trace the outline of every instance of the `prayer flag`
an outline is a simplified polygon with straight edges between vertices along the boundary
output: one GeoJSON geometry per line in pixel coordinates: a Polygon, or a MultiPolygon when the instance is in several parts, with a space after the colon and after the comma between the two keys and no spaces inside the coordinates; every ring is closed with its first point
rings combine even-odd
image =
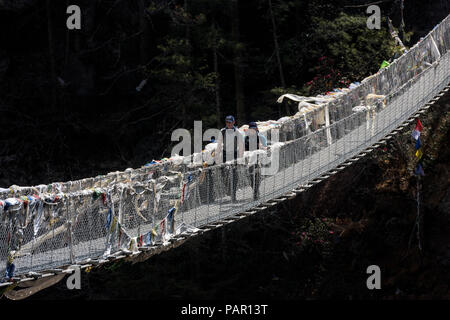
{"type": "Polygon", "coordinates": [[[411,134],[414,139],[417,140],[420,136],[420,131],[416,130],[413,130],[412,134],[411,134]]]}
{"type": "Polygon", "coordinates": [[[416,175],[425,176],[423,168],[419,162],[416,167],[415,172],[416,175]]]}
{"type": "Polygon", "coordinates": [[[423,154],[421,149],[418,149],[415,154],[418,159],[421,159],[423,154]]]}
{"type": "Polygon", "coordinates": [[[414,129],[420,132],[422,132],[423,128],[422,124],[421,123],[420,119],[417,119],[416,128],[414,129]]]}

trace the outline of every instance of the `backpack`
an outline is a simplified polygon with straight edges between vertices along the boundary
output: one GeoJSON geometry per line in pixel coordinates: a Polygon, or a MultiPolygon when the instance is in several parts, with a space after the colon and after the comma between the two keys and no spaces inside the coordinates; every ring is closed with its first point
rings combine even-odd
{"type": "Polygon", "coordinates": [[[256,149],[254,150],[250,150],[250,136],[246,135],[245,138],[245,151],[254,151],[259,149],[260,139],[260,138],[259,134],[256,134],[256,149]]]}
{"type": "MultiPolygon", "coordinates": [[[[221,128],[222,138],[222,144],[223,156],[225,160],[225,155],[227,154],[226,145],[227,145],[226,140],[226,132],[227,128],[226,127],[222,129],[221,128]]],[[[234,148],[233,152],[234,156],[234,159],[237,159],[237,154],[238,140],[237,142],[238,137],[236,136],[234,136],[234,148]]],[[[236,127],[233,127],[233,131],[236,132],[236,127]]]]}

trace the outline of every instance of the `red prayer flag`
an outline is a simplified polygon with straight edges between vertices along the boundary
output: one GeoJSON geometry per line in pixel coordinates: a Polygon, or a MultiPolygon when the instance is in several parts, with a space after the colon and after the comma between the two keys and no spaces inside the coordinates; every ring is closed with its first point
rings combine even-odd
{"type": "Polygon", "coordinates": [[[417,119],[416,128],[414,129],[420,132],[422,132],[423,127],[420,121],[420,119],[417,119]]]}
{"type": "Polygon", "coordinates": [[[161,222],[160,224],[161,234],[163,235],[165,232],[165,217],[161,222]]]}
{"type": "Polygon", "coordinates": [[[184,201],[185,195],[185,191],[186,183],[185,183],[182,188],[182,190],[181,203],[185,202],[184,201]]]}

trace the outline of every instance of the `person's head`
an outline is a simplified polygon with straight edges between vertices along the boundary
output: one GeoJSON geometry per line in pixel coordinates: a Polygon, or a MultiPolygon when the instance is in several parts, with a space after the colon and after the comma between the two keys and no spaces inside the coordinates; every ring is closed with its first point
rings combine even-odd
{"type": "Polygon", "coordinates": [[[249,126],[249,128],[248,132],[252,133],[256,133],[258,132],[258,128],[256,122],[250,122],[248,126],[249,126]]]}
{"type": "Polygon", "coordinates": [[[225,119],[226,126],[228,129],[232,129],[234,127],[235,121],[234,117],[232,115],[228,115],[225,119]]]}

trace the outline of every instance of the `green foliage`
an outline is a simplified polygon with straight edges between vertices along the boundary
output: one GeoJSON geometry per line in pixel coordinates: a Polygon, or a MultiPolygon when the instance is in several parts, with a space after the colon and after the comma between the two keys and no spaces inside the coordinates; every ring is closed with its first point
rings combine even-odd
{"type": "Polygon", "coordinates": [[[309,219],[304,219],[302,226],[294,235],[296,239],[296,245],[300,251],[311,250],[317,251],[322,253],[327,251],[326,249],[332,246],[334,232],[329,228],[328,223],[332,220],[325,218],[320,219],[318,218],[313,218],[309,219]]]}
{"type": "Polygon", "coordinates": [[[351,16],[341,13],[335,20],[329,21],[318,18],[312,18],[316,27],[312,36],[313,42],[317,46],[311,50],[312,56],[329,55],[335,62],[335,66],[337,70],[342,70],[342,74],[347,76],[350,80],[359,80],[378,70],[381,61],[387,60],[392,56],[394,43],[386,29],[376,30],[367,29],[365,16],[351,16]],[[327,52],[322,51],[325,46],[327,52]]]}
{"type": "MultiPolygon", "coordinates": [[[[292,93],[308,96],[322,94],[335,88],[348,86],[352,81],[357,81],[377,71],[381,62],[390,58],[394,51],[393,42],[387,30],[369,30],[366,26],[366,16],[353,16],[342,13],[331,20],[328,12],[338,8],[335,4],[318,1],[308,5],[305,12],[302,2],[273,0],[272,7],[279,35],[281,62],[287,73],[287,88],[273,87],[271,83],[279,83],[278,67],[274,55],[273,41],[260,42],[248,39],[236,42],[232,39],[230,25],[217,17],[231,19],[232,12],[227,3],[218,0],[216,6],[210,6],[203,0],[191,0],[189,4],[189,13],[181,6],[176,6],[171,15],[175,21],[174,26],[178,31],[157,45],[159,53],[147,71],[153,79],[158,92],[168,99],[162,102],[165,106],[184,105],[184,108],[176,107],[178,111],[183,110],[189,114],[189,120],[183,115],[184,121],[189,121],[201,119],[213,124],[215,109],[214,97],[217,80],[224,81],[222,72],[232,64],[234,51],[242,52],[244,67],[252,63],[253,68],[243,68],[247,86],[253,79],[259,82],[259,92],[245,90],[248,99],[257,99],[257,107],[251,106],[248,112],[253,119],[273,118],[277,110],[275,102],[278,96],[285,93],[292,93]],[[288,28],[299,13],[305,18],[305,22],[300,25],[301,35],[288,28]],[[219,73],[213,72],[212,51],[216,50],[219,60],[219,73]],[[186,25],[190,28],[190,39],[186,39],[186,25]],[[172,92],[171,97],[167,97],[166,92],[172,92]]],[[[266,30],[260,29],[271,39],[272,25],[268,0],[258,1],[257,9],[262,15],[266,30]]],[[[224,112],[234,113],[235,101],[232,84],[222,87],[219,93],[223,98],[224,112]]]]}
{"type": "Polygon", "coordinates": [[[314,27],[307,35],[308,61],[311,61],[308,73],[314,76],[305,85],[302,91],[309,95],[322,94],[335,88],[346,87],[352,82],[358,81],[378,71],[380,64],[383,60],[389,60],[395,51],[394,42],[386,29],[376,30],[367,29],[365,16],[351,16],[341,12],[335,20],[328,20],[318,17],[312,17],[314,27]]]}
{"type": "Polygon", "coordinates": [[[208,107],[208,103],[215,88],[215,80],[217,76],[214,72],[208,72],[208,66],[205,64],[200,64],[203,60],[198,61],[192,56],[190,43],[186,39],[174,38],[167,38],[163,43],[157,46],[161,53],[155,57],[156,65],[151,67],[146,70],[147,74],[151,79],[157,92],[166,98],[160,100],[160,103],[170,108],[176,108],[179,120],[190,121],[201,119],[204,115],[208,117],[204,112],[208,107]]]}

